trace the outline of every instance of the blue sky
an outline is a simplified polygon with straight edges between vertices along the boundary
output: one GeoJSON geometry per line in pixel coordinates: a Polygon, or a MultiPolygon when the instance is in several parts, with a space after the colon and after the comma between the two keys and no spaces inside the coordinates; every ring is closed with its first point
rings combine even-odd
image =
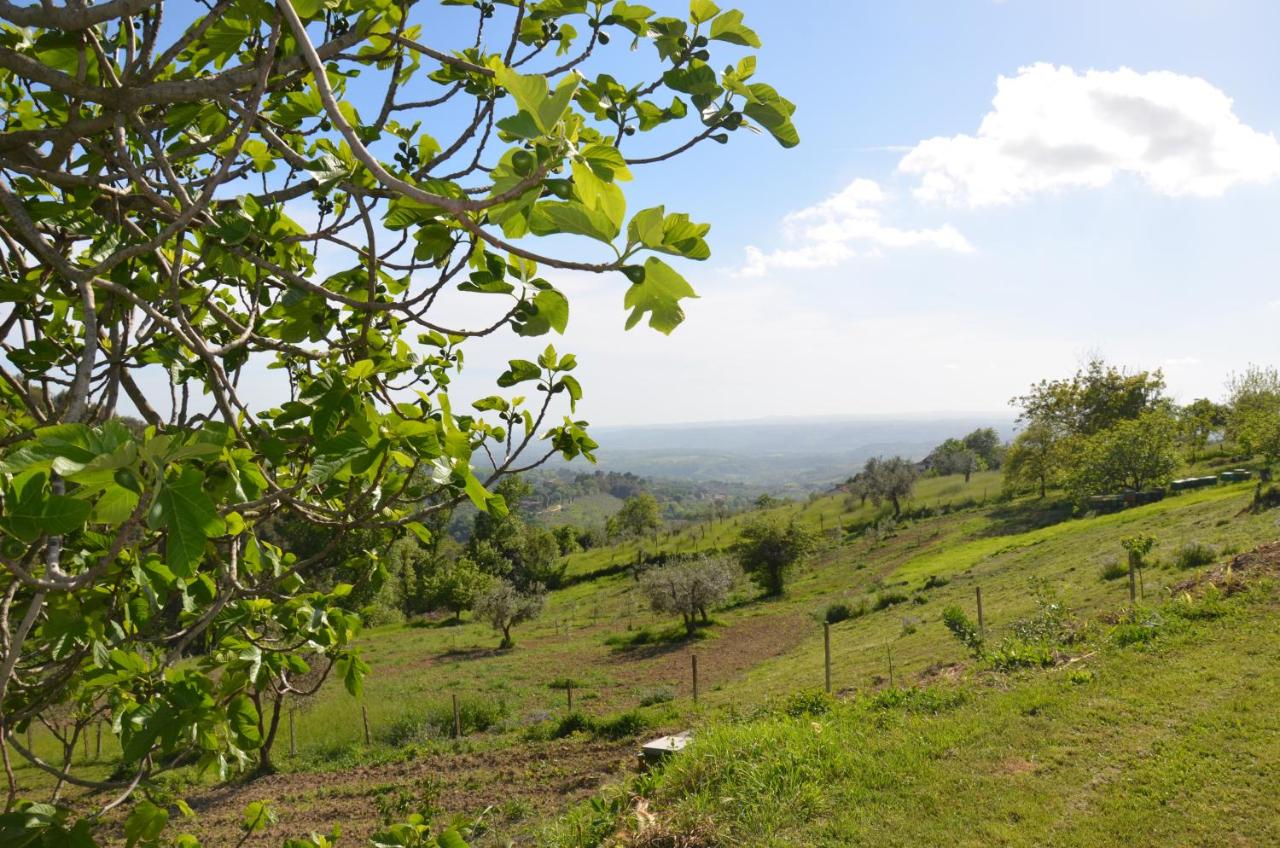
{"type": "MultiPolygon", "coordinates": [[[[764,42],[757,76],[796,102],[801,146],[785,151],[767,137],[738,133],[727,146],[705,144],[669,164],[639,168],[627,191],[631,211],[658,203],[712,223],[712,260],[683,267],[702,297],[687,305],[688,321],[668,338],[644,328],[623,332],[625,279],[548,273],[571,297],[571,326],[555,346],[578,354],[585,397],[578,414],[597,424],[620,425],[794,416],[999,411],[1032,381],[1071,373],[1087,356],[1099,353],[1126,367],[1163,368],[1176,398],[1219,397],[1228,374],[1251,363],[1276,364],[1280,199],[1280,56],[1272,44],[1280,26],[1280,2],[1044,2],[1037,0],[846,2],[736,0],[764,42]]],[[[534,355],[547,341],[507,339],[474,345],[453,394],[467,400],[489,394],[508,357],[534,355]]],[[[587,73],[638,65],[624,39],[616,38],[587,73]]],[[[280,389],[266,373],[247,390],[250,402],[273,403],[280,389]]],[[[683,13],[683,1],[648,0],[660,13],[683,13]]],[[[421,14],[470,15],[422,3],[421,14]]],[[[671,147],[671,137],[651,143],[653,153],[671,147]]],[[[458,301],[464,318],[475,308],[458,301]]]]}
{"type": "Polygon", "coordinates": [[[587,418],[609,424],[735,419],[763,416],[997,410],[1034,379],[1068,373],[1093,352],[1130,367],[1164,367],[1174,395],[1220,397],[1227,374],[1251,362],[1275,363],[1280,294],[1274,281],[1280,250],[1274,228],[1280,211],[1278,57],[1271,40],[1280,27],[1280,3],[1202,2],[791,2],[741,0],[736,4],[765,41],[758,74],[796,102],[802,146],[786,152],[764,137],[737,137],[725,148],[702,147],[675,164],[636,175],[633,209],[658,199],[714,223],[711,262],[687,270],[703,298],[688,307],[689,320],[668,339],[643,330],[621,333],[620,286],[609,281],[561,280],[574,299],[574,318],[563,346],[582,354],[587,418]],[[923,140],[977,135],[1003,77],[1014,82],[1013,96],[996,117],[1005,128],[981,146],[993,158],[967,177],[955,143],[915,173],[903,161],[923,140]],[[1062,134],[1100,160],[1092,177],[1062,166],[1062,134]],[[806,228],[822,223],[868,234],[831,246],[806,237],[806,228]],[[963,177],[947,191],[921,194],[927,175],[958,167],[963,177]],[[750,250],[793,253],[751,270],[750,250]],[[820,204],[862,179],[837,212],[820,204]],[[1010,179],[1014,196],[992,201],[982,193],[1010,179]],[[1187,149],[1171,162],[1150,151],[1170,143],[1187,149]]]}

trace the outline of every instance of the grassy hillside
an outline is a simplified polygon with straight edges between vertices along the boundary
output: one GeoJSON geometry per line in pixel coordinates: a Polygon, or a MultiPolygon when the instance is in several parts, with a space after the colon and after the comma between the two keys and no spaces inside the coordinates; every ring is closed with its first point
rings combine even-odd
{"type": "MultiPolygon", "coordinates": [[[[1275,622],[1266,603],[1187,630],[1181,678],[1145,680],[1142,656],[1107,650],[1084,664],[1109,663],[1096,682],[1076,690],[1056,670],[970,681],[974,663],[941,622],[943,608],[957,603],[974,616],[974,589],[982,588],[988,643],[996,645],[1037,609],[1032,580],[1051,588],[1080,622],[1107,623],[1128,603],[1126,579],[1103,579],[1104,568],[1122,556],[1121,538],[1144,531],[1160,540],[1142,580],[1148,604],[1162,603],[1172,586],[1210,567],[1176,568],[1175,553],[1187,541],[1210,545],[1218,562],[1277,537],[1276,512],[1251,512],[1249,483],[1207,488],[1111,516],[1077,518],[1033,500],[997,504],[995,474],[979,474],[966,486],[958,477],[923,480],[909,509],[934,511],[911,521],[875,523],[882,513],[836,494],[770,509],[771,517],[801,521],[822,534],[822,548],[794,578],[784,599],[765,601],[744,581],[697,639],[685,640],[676,622],[648,613],[626,568],[640,550],[713,550],[733,543],[743,518],[705,524],[671,535],[573,556],[569,586],[552,594],[542,618],[516,628],[516,649],[498,651],[498,636],[480,622],[369,630],[361,641],[373,672],[358,703],[332,681],[295,714],[297,754],[290,756],[286,721],[276,751],[281,775],[197,796],[198,833],[233,835],[244,801],[275,800],[283,813],[277,833],[298,834],[338,821],[349,838],[371,832],[387,809],[415,807],[484,817],[480,846],[526,836],[601,787],[627,784],[637,737],[667,729],[702,727],[698,750],[748,764],[759,754],[759,775],[743,774],[744,786],[766,799],[785,789],[768,783],[783,779],[801,800],[767,827],[744,812],[744,819],[673,772],[651,789],[666,821],[710,827],[760,845],[857,843],[881,821],[903,821],[902,840],[932,841],[919,821],[962,790],[978,805],[986,781],[1027,781],[1028,793],[992,804],[1004,817],[981,831],[988,842],[1029,812],[1054,785],[1054,771],[1028,770],[998,746],[1026,737],[1024,706],[1046,701],[1047,745],[1007,749],[1031,764],[1052,756],[1102,769],[1116,733],[1137,746],[1149,731],[1213,700],[1190,684],[1218,650],[1232,652],[1218,682],[1275,660],[1276,650],[1236,651],[1275,622]],[[823,681],[822,611],[837,601],[863,613],[831,627],[833,687],[842,699],[826,716],[797,722],[766,713],[742,723],[760,707],[821,688],[823,681]],[[891,658],[896,689],[917,686],[973,687],[926,729],[919,711],[876,706],[888,687],[891,658]],[[758,735],[846,752],[789,776],[769,774],[771,752],[749,741],[758,735]],[[830,787],[833,806],[820,808],[823,832],[811,840],[797,837],[811,817],[803,803],[830,787]],[[1108,705],[1134,702],[1107,725],[1111,707],[1052,706],[1082,691],[1098,691],[1108,705]],[[453,695],[460,700],[464,739],[450,739],[453,695]],[[701,702],[691,702],[690,659],[699,655],[701,702]],[[956,787],[932,786],[954,756],[956,787]],[[575,715],[566,716],[564,682],[573,682],[575,715]],[[1087,714],[1099,723],[1073,737],[1075,723],[1087,714]],[[362,709],[368,720],[372,744],[365,744],[362,709]],[[887,770],[879,777],[866,772],[875,761],[887,770]],[[1151,688],[1131,691],[1128,680],[1151,688]]],[[[19,783],[42,782],[41,774],[19,768],[19,783]]],[[[1207,727],[1233,714],[1229,698],[1207,727]]],[[[101,756],[100,772],[110,771],[113,750],[101,756]]]]}
{"type": "MultiPolygon", "coordinates": [[[[588,845],[622,825],[636,845],[846,846],[981,845],[1260,845],[1280,842],[1280,778],[1273,769],[1280,749],[1275,662],[1280,656],[1280,597],[1269,577],[1228,601],[1215,592],[1162,607],[1159,625],[1139,644],[1123,644],[1123,628],[1101,629],[1069,659],[1048,670],[1009,675],[967,669],[959,680],[923,689],[894,690],[847,700],[794,696],[771,709],[706,724],[686,753],[628,787],[641,794],[642,817],[613,815],[607,804],[578,810],[550,836],[550,844],[588,845]]],[[[1280,549],[1273,549],[1265,566],[1272,574],[1280,564],[1280,549]]]]}

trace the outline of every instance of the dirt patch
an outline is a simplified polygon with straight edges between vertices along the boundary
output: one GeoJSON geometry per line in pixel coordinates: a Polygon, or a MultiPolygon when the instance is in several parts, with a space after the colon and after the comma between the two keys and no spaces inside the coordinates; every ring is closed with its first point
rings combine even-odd
{"type": "Polygon", "coordinates": [[[615,657],[605,663],[613,676],[630,685],[636,686],[665,684],[685,695],[691,688],[691,652],[698,655],[699,685],[704,691],[730,680],[761,663],[789,652],[811,633],[812,621],[803,613],[781,616],[758,616],[744,619],[721,630],[717,638],[704,640],[641,655],[642,659],[632,662],[615,657]]]}
{"type": "Polygon", "coordinates": [[[1240,591],[1250,583],[1266,576],[1280,574],[1280,541],[1262,545],[1233,558],[1230,562],[1216,566],[1205,573],[1184,581],[1174,586],[1173,592],[1191,592],[1212,585],[1229,595],[1240,591]]]}
{"type": "Polygon", "coordinates": [[[286,838],[326,832],[339,825],[344,843],[361,844],[381,826],[381,807],[403,805],[402,818],[424,802],[437,810],[436,821],[448,821],[453,815],[481,816],[489,831],[474,843],[480,846],[502,844],[566,810],[570,805],[595,793],[602,784],[632,769],[634,742],[561,741],[548,743],[527,743],[499,750],[429,756],[406,763],[364,766],[333,772],[280,774],[218,787],[188,799],[198,818],[185,826],[207,845],[234,844],[239,838],[243,807],[252,801],[266,801],[278,812],[279,820],[263,837],[249,842],[276,845],[286,838]]]}
{"type": "Polygon", "coordinates": [[[1009,757],[997,765],[997,773],[1005,775],[1014,775],[1031,773],[1036,771],[1038,767],[1035,763],[1020,757],[1009,757]]]}

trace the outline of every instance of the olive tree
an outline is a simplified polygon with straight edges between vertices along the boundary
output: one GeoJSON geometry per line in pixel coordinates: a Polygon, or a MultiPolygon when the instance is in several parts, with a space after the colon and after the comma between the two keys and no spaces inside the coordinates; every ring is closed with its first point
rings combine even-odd
{"type": "Polygon", "coordinates": [[[868,494],[877,507],[887,500],[892,504],[895,518],[901,514],[901,501],[911,495],[919,475],[919,470],[915,464],[902,457],[874,458],[867,461],[862,472],[868,494]]]}
{"type": "MultiPolygon", "coordinates": [[[[371,529],[429,539],[431,517],[466,499],[495,516],[507,509],[495,484],[554,456],[591,458],[595,445],[575,411],[582,394],[574,356],[547,344],[539,356],[525,354],[526,339],[565,331],[570,302],[551,278],[567,270],[617,279],[626,323],[669,333],[682,321],[681,301],[694,295],[680,263],[708,258],[707,225],[660,205],[628,210],[623,184],[676,156],[713,149],[741,129],[762,129],[787,147],[798,142],[790,103],[754,76],[759,40],[738,12],[695,0],[685,17],[662,16],[641,5],[565,0],[410,3],[399,0],[220,0],[178,7],[160,0],[22,4],[0,2],[0,494],[0,751],[49,774],[54,785],[86,788],[73,810],[29,804],[10,775],[2,827],[40,844],[93,844],[100,812],[125,806],[125,838],[143,846],[165,841],[166,809],[144,797],[171,767],[191,765],[224,777],[252,764],[263,735],[259,693],[291,694],[317,664],[359,694],[366,669],[355,643],[361,623],[345,599],[384,578],[377,547],[342,559],[345,580],[317,585],[307,577],[352,534],[371,529]],[[59,709],[72,716],[70,734],[105,719],[124,752],[109,774],[85,775],[69,757],[45,759],[25,744],[25,729],[59,709]],[[509,361],[490,396],[463,397],[452,381],[475,345],[489,345],[509,361]],[[280,516],[325,529],[326,544],[302,556],[259,531],[280,516]],[[653,49],[618,63],[611,40],[653,49]]],[[[431,839],[420,823],[381,842],[431,839]]]]}
{"type": "Polygon", "coordinates": [[[693,635],[699,623],[709,623],[708,610],[726,597],[733,584],[733,572],[722,559],[699,556],[678,559],[665,565],[647,570],[641,578],[641,589],[654,613],[680,615],[688,635],[693,635]]]}
{"type": "Polygon", "coordinates": [[[545,602],[545,593],[541,586],[533,586],[526,592],[505,579],[498,579],[478,595],[475,602],[475,615],[485,620],[496,630],[502,633],[501,648],[506,649],[514,647],[511,630],[514,625],[536,618],[541,612],[545,602]]]}

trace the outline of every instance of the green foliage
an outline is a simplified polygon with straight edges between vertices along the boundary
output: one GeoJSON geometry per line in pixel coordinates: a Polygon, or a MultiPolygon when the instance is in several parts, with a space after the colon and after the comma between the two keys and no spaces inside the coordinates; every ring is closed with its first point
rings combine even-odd
{"type": "MultiPolygon", "coordinates": [[[[156,3],[5,6],[3,112],[3,303],[6,346],[0,390],[0,618],[21,630],[0,667],[0,709],[6,733],[56,715],[76,732],[103,718],[124,754],[108,781],[67,754],[47,766],[82,787],[73,817],[35,804],[18,808],[27,843],[94,845],[105,799],[135,788],[151,792],[167,770],[191,767],[194,779],[227,779],[268,753],[271,704],[316,665],[358,695],[368,668],[355,651],[362,610],[382,618],[420,605],[424,586],[458,610],[486,565],[513,582],[508,602],[480,604],[505,632],[541,607],[537,585],[555,583],[563,569],[558,539],[503,523],[516,503],[501,478],[554,457],[592,459],[596,445],[575,410],[583,394],[575,357],[548,344],[537,357],[510,359],[489,397],[463,397],[455,381],[477,336],[513,353],[521,339],[565,332],[570,302],[547,278],[566,268],[617,279],[626,320],[671,333],[693,291],[673,260],[707,260],[709,225],[659,206],[629,213],[623,188],[635,167],[744,130],[763,130],[786,148],[798,142],[791,103],[753,76],[759,39],[738,11],[703,4],[686,18],[661,17],[647,7],[616,2],[607,14],[576,0],[469,5],[475,34],[433,24],[434,4],[286,0],[273,4],[233,3],[170,14],[156,3]],[[467,501],[495,525],[449,578],[423,567],[456,559],[435,547],[449,511],[467,501]],[[618,142],[641,133],[661,154],[628,162],[618,142]],[[250,407],[241,388],[270,374],[273,402],[250,407]],[[611,34],[653,49],[641,60],[606,50],[611,34]],[[391,550],[408,534],[427,550],[420,563],[391,550]],[[455,138],[432,138],[438,131],[466,113],[455,138]],[[455,294],[475,306],[450,315],[455,294]]],[[[170,844],[162,809],[127,800],[119,815],[128,845],[170,844]]],[[[377,845],[458,847],[461,836],[413,819],[377,835],[377,845]]],[[[254,835],[271,817],[259,806],[247,828],[254,835]]],[[[289,845],[328,845],[322,836],[289,845]]]]}
{"type": "Polygon", "coordinates": [[[901,457],[886,458],[873,458],[868,460],[859,476],[861,483],[868,495],[877,506],[886,501],[892,502],[895,518],[902,513],[902,500],[909,497],[914,488],[919,473],[915,464],[901,457]]]}
{"type": "Polygon", "coordinates": [[[608,534],[612,537],[641,537],[657,531],[662,527],[661,511],[656,498],[648,492],[641,492],[626,499],[621,508],[608,522],[608,534]]]}
{"type": "Polygon", "coordinates": [[[1189,569],[1196,568],[1211,564],[1217,560],[1219,554],[1213,546],[1200,542],[1189,542],[1180,546],[1173,555],[1173,564],[1180,569],[1189,569]]]}
{"type": "Polygon", "coordinates": [[[1251,366],[1242,374],[1234,375],[1228,383],[1228,412],[1226,417],[1229,434],[1246,453],[1260,455],[1269,463],[1280,461],[1280,371],[1272,367],[1251,366]]]}
{"type": "Polygon", "coordinates": [[[1104,581],[1111,581],[1127,577],[1129,569],[1126,563],[1117,558],[1113,558],[1106,561],[1099,572],[1100,579],[1104,581]]]}
{"type": "Polygon", "coordinates": [[[950,605],[943,609],[942,618],[943,623],[956,639],[975,657],[981,657],[984,650],[984,639],[977,626],[958,605],[950,605]]]}
{"type": "Polygon", "coordinates": [[[1067,483],[1081,503],[1087,496],[1110,493],[1126,489],[1137,491],[1167,485],[1180,462],[1176,450],[1176,420],[1166,409],[1143,411],[1137,418],[1125,419],[1076,443],[1067,483]]]}
{"type": "Polygon", "coordinates": [[[867,611],[867,606],[864,599],[855,604],[844,602],[836,602],[828,605],[822,614],[822,620],[829,624],[834,624],[864,615],[867,611]]]}
{"type": "Polygon", "coordinates": [[[515,646],[510,632],[515,625],[535,618],[541,613],[545,602],[545,595],[541,586],[534,585],[529,592],[522,591],[506,580],[498,579],[476,598],[475,605],[476,616],[485,620],[496,630],[502,633],[501,648],[508,649],[515,646]]]}
{"type": "Polygon", "coordinates": [[[895,590],[886,590],[877,593],[872,604],[872,610],[876,611],[880,611],[899,604],[907,602],[909,598],[908,594],[904,592],[895,590]]]}
{"type": "MultiPolygon", "coordinates": [[[[454,728],[452,700],[448,698],[437,699],[425,699],[414,704],[412,710],[402,714],[386,726],[379,728],[377,735],[378,740],[394,748],[398,748],[432,739],[451,737],[454,728]]],[[[470,735],[486,731],[505,720],[511,714],[507,703],[500,699],[463,694],[458,697],[459,717],[463,735],[470,735]]]]}
{"type": "Polygon", "coordinates": [[[822,690],[807,690],[797,692],[787,697],[779,707],[781,713],[792,718],[798,718],[807,716],[816,717],[824,716],[831,712],[837,702],[832,695],[822,690]]]}
{"type": "Polygon", "coordinates": [[[793,521],[784,526],[764,519],[754,519],[742,529],[734,551],[743,570],[767,595],[777,596],[782,594],[787,576],[815,548],[815,540],[811,532],[793,521]]]}

